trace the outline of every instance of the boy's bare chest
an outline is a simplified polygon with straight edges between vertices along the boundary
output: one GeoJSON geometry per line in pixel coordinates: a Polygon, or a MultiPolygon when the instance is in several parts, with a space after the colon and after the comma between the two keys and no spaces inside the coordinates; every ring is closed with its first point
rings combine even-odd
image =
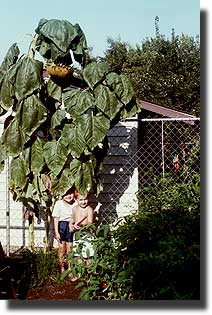
{"type": "Polygon", "coordinates": [[[88,210],[86,209],[80,209],[82,208],[78,209],[77,213],[76,214],[76,221],[79,221],[83,219],[84,218],[85,218],[82,223],[82,224],[86,224],[87,222],[88,210]]]}

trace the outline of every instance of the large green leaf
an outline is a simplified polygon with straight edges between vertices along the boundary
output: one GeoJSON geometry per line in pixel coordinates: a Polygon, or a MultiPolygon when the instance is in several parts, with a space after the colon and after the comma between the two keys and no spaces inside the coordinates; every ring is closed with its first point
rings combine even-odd
{"type": "Polygon", "coordinates": [[[65,110],[62,110],[58,109],[53,115],[51,119],[51,128],[54,129],[55,127],[60,126],[60,125],[65,118],[66,117],[66,113],[65,110]]]}
{"type": "Polygon", "coordinates": [[[80,116],[77,121],[77,127],[82,135],[86,142],[88,147],[92,150],[102,141],[107,134],[108,131],[110,127],[110,122],[108,118],[107,118],[102,114],[101,113],[96,116],[91,112],[91,113],[80,116]]]}
{"type": "Polygon", "coordinates": [[[64,104],[67,110],[73,118],[83,114],[84,113],[90,108],[94,107],[95,100],[91,93],[90,93],[86,90],[74,89],[72,89],[67,91],[62,95],[64,96],[63,101],[64,99],[64,104]]]}
{"type": "Polygon", "coordinates": [[[18,58],[20,52],[18,47],[17,44],[18,43],[14,43],[8,50],[6,55],[0,67],[0,73],[3,73],[7,71],[11,66],[15,64],[18,58]]]}
{"type": "Polygon", "coordinates": [[[38,96],[33,94],[25,99],[23,101],[22,105],[22,109],[17,115],[21,116],[20,117],[21,126],[26,135],[30,136],[47,118],[47,110],[46,108],[40,100],[38,96]]]}
{"type": "Polygon", "coordinates": [[[0,99],[1,107],[5,110],[7,111],[9,108],[13,106],[15,97],[15,74],[14,67],[16,66],[14,66],[8,70],[3,77],[1,84],[0,93],[0,99]]]}
{"type": "Polygon", "coordinates": [[[25,139],[24,141],[24,136],[23,131],[20,125],[19,119],[15,119],[17,118],[15,117],[4,131],[2,135],[2,143],[4,147],[7,154],[12,156],[16,156],[23,150],[25,139]]]}
{"type": "Polygon", "coordinates": [[[39,23],[39,24],[36,30],[35,30],[37,34],[41,35],[44,39],[47,38],[46,42],[52,42],[58,49],[64,53],[66,53],[70,49],[70,45],[71,43],[75,38],[78,34],[78,33],[75,27],[69,22],[65,20],[59,20],[55,19],[47,20],[42,19],[39,23]]]}
{"type": "Polygon", "coordinates": [[[12,82],[12,84],[15,84],[15,95],[18,101],[19,101],[34,93],[37,90],[41,89],[41,88],[43,84],[43,63],[28,56],[26,56],[20,60],[15,66],[15,70],[16,74],[15,78],[15,82],[12,82]]]}
{"type": "Polygon", "coordinates": [[[43,150],[44,141],[42,139],[38,138],[37,138],[35,142],[32,144],[31,148],[31,152],[30,161],[31,169],[35,174],[39,174],[42,169],[44,165],[44,161],[43,150]]]}
{"type": "Polygon", "coordinates": [[[47,92],[49,96],[50,97],[61,103],[62,103],[62,90],[60,86],[59,86],[50,79],[49,79],[47,83],[47,92]]]}
{"type": "Polygon", "coordinates": [[[25,186],[27,182],[26,171],[26,167],[25,162],[23,157],[16,157],[18,158],[13,158],[11,161],[9,171],[9,185],[10,189],[15,189],[13,190],[19,189],[23,189],[25,186]]]}
{"type": "Polygon", "coordinates": [[[57,140],[53,140],[46,143],[43,148],[43,154],[46,162],[49,168],[52,172],[54,176],[57,176],[63,168],[67,158],[67,149],[60,140],[56,141],[57,140]]]}
{"type": "Polygon", "coordinates": [[[136,100],[134,100],[132,99],[126,106],[126,107],[121,110],[120,115],[121,120],[124,120],[130,117],[132,117],[139,113],[141,110],[141,108],[139,104],[137,104],[136,100]]]}
{"type": "Polygon", "coordinates": [[[17,99],[20,103],[20,101],[34,93],[35,91],[40,89],[43,83],[42,73],[43,65],[40,61],[32,59],[31,57],[26,56],[21,59],[5,73],[2,83],[0,92],[1,104],[2,107],[7,110],[14,104],[14,99],[17,99]]]}
{"type": "Polygon", "coordinates": [[[81,160],[74,159],[70,164],[70,173],[72,177],[73,179],[74,177],[74,183],[76,188],[83,196],[87,196],[87,195],[93,186],[94,179],[94,175],[93,164],[91,160],[90,160],[86,162],[79,161],[81,160]]]}
{"type": "Polygon", "coordinates": [[[68,155],[70,152],[72,156],[78,158],[83,152],[86,147],[86,142],[84,138],[80,129],[76,127],[74,128],[69,125],[65,125],[61,133],[61,141],[64,145],[68,147],[68,155]]]}
{"type": "Polygon", "coordinates": [[[74,40],[71,45],[70,48],[72,49],[74,56],[75,60],[80,63],[82,63],[83,62],[84,50],[87,49],[87,43],[86,38],[84,33],[80,27],[78,23],[77,22],[74,26],[77,31],[79,40],[74,40]]]}
{"type": "Polygon", "coordinates": [[[91,89],[93,89],[97,83],[101,82],[111,70],[110,69],[107,63],[103,62],[99,63],[95,62],[92,62],[85,67],[83,71],[83,77],[91,89]]]}
{"type": "Polygon", "coordinates": [[[71,175],[71,170],[69,168],[65,168],[62,172],[60,179],[56,181],[56,182],[52,188],[52,192],[53,190],[54,194],[57,194],[61,196],[73,186],[74,182],[74,178],[72,174],[71,175]]]}
{"type": "Polygon", "coordinates": [[[130,102],[134,94],[133,86],[132,85],[129,79],[124,75],[123,74],[119,75],[113,72],[108,74],[105,79],[106,83],[110,88],[117,96],[121,101],[125,105],[130,102]]]}
{"type": "Polygon", "coordinates": [[[112,91],[106,86],[101,85],[103,84],[99,84],[95,89],[94,91],[96,100],[96,105],[105,115],[109,117],[110,120],[112,120],[120,110],[123,106],[123,104],[119,101],[114,92],[110,92],[112,91]]]}
{"type": "Polygon", "coordinates": [[[36,46],[38,51],[45,59],[50,59],[48,60],[54,61],[61,53],[61,51],[53,44],[55,43],[47,42],[44,41],[46,40],[48,41],[48,39],[45,39],[43,36],[39,36],[39,37],[36,42],[36,46]]]}
{"type": "Polygon", "coordinates": [[[82,64],[84,55],[84,50],[87,49],[87,44],[85,36],[82,30],[78,24],[72,25],[69,21],[65,20],[52,19],[50,20],[45,19],[41,19],[35,31],[38,35],[36,43],[36,48],[39,52],[44,58],[52,60],[56,62],[62,62],[66,64],[72,64],[72,59],[70,53],[70,49],[73,51],[74,57],[76,61],[82,64]]]}

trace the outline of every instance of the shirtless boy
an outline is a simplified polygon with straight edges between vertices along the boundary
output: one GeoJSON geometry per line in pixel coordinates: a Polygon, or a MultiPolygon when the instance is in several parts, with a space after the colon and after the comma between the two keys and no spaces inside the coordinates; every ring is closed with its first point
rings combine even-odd
{"type": "Polygon", "coordinates": [[[94,212],[93,208],[89,205],[88,200],[88,196],[84,197],[78,193],[76,193],[75,196],[77,203],[77,205],[73,207],[72,212],[72,216],[70,220],[70,231],[74,232],[80,229],[80,227],[85,225],[88,224],[92,224],[93,222],[94,216],[94,212]]]}
{"type": "MultiPolygon", "coordinates": [[[[72,216],[70,220],[70,224],[69,227],[71,232],[75,232],[79,230],[83,226],[87,225],[88,224],[92,224],[94,220],[94,212],[93,208],[89,205],[88,197],[87,196],[85,197],[81,195],[78,193],[76,193],[75,196],[77,203],[77,205],[73,207],[72,212],[72,216]]],[[[83,244],[84,252],[88,249],[89,249],[91,254],[90,256],[92,256],[93,249],[91,244],[86,240],[82,239],[73,243],[77,244],[81,243],[83,244]]],[[[78,257],[78,261],[81,262],[80,257],[78,257]]],[[[89,264],[89,259],[87,259],[87,263],[89,264]]],[[[83,254],[83,250],[82,248],[82,252],[83,254]]],[[[84,257],[87,258],[89,257],[84,257]]]]}

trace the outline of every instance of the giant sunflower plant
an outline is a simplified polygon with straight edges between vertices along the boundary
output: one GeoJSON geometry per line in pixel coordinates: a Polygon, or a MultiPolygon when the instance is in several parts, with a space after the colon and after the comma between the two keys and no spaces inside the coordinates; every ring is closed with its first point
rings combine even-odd
{"type": "Polygon", "coordinates": [[[46,19],[41,19],[36,29],[27,54],[21,55],[17,43],[13,44],[9,49],[0,67],[0,115],[6,115],[3,132],[0,142],[0,170],[3,171],[5,160],[9,158],[9,188],[15,200],[20,201],[35,212],[40,205],[45,209],[49,208],[55,200],[70,188],[74,187],[83,195],[87,195],[91,190],[97,197],[102,188],[99,172],[108,147],[107,136],[108,131],[118,122],[136,114],[139,110],[131,83],[125,75],[119,75],[112,71],[106,62],[86,62],[87,48],[86,37],[78,24],[73,25],[68,20],[46,19]],[[77,62],[79,66],[76,72],[73,65],[77,62]]]}

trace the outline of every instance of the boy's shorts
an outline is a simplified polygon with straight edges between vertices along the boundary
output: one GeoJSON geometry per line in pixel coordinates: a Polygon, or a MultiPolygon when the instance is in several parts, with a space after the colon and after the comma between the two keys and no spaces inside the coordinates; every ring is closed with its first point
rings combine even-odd
{"type": "Polygon", "coordinates": [[[73,234],[70,232],[69,227],[69,222],[67,221],[59,221],[59,226],[58,230],[59,228],[60,240],[62,241],[71,242],[72,244],[73,240],[73,234]]]}

